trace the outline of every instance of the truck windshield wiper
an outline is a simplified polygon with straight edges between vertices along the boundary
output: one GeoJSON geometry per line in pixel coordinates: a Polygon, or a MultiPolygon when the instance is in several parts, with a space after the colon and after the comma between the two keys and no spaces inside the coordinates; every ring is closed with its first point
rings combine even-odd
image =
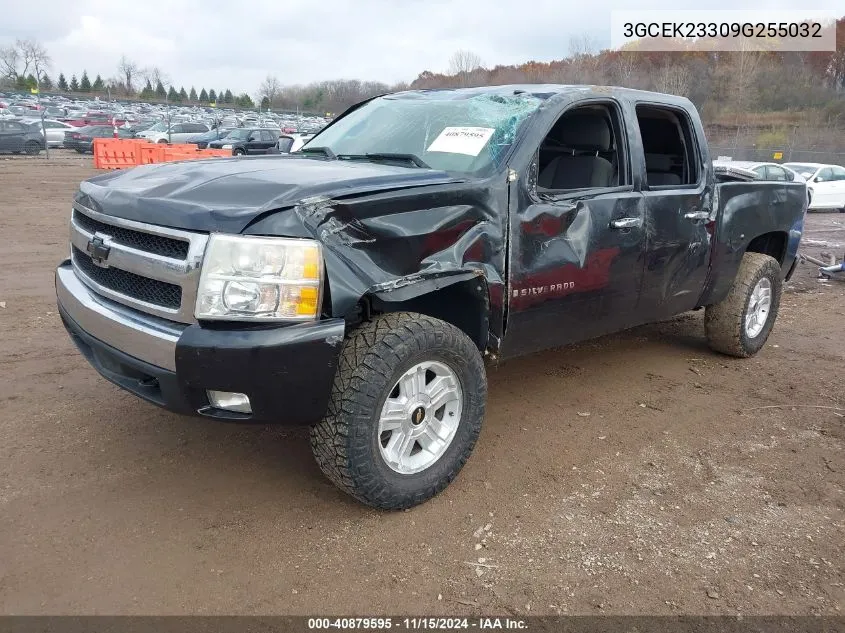
{"type": "Polygon", "coordinates": [[[322,154],[328,158],[333,160],[338,158],[331,149],[327,147],[321,146],[316,147],[306,147],[299,150],[299,153],[305,154],[309,153],[322,154]]]}
{"type": "Polygon", "coordinates": [[[338,155],[338,159],[355,160],[386,161],[391,161],[408,162],[419,168],[430,168],[430,166],[414,154],[402,153],[388,153],[376,152],[378,153],[354,154],[344,154],[338,155]]]}

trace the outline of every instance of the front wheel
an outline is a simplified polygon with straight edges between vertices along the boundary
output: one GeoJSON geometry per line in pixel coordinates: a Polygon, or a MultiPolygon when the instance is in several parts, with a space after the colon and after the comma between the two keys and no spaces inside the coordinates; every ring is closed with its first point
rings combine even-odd
{"type": "Polygon", "coordinates": [[[749,252],[744,255],[730,292],[721,302],[707,307],[705,311],[705,331],[710,347],[715,350],[735,357],[749,357],[757,353],[764,345],[772,329],[777,316],[782,290],[780,267],[775,259],[767,255],[749,252]]]}
{"type": "Polygon", "coordinates": [[[238,148],[233,151],[233,155],[236,156],[241,156],[245,155],[245,151],[242,149],[238,148]]]}
{"type": "Polygon", "coordinates": [[[392,313],[364,324],[348,335],[340,358],[327,415],[310,430],[311,444],[316,461],[326,476],[341,489],[367,505],[388,510],[404,509],[422,503],[442,491],[457,475],[472,452],[480,431],[485,409],[487,384],[483,361],[477,347],[461,330],[445,322],[416,313],[392,313]]]}

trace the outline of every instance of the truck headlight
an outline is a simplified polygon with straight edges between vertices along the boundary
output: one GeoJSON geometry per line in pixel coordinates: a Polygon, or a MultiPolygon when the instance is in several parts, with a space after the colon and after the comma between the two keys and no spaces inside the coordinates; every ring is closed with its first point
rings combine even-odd
{"type": "Polygon", "coordinates": [[[200,277],[195,313],[197,319],[241,321],[276,321],[315,320],[319,313],[323,263],[320,243],[309,239],[298,239],[212,234],[208,243],[200,277]]]}

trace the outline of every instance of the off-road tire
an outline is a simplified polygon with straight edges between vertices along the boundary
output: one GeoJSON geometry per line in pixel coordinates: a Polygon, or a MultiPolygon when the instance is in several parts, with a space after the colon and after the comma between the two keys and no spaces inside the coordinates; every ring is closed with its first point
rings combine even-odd
{"type": "Polygon", "coordinates": [[[486,404],[487,384],[483,360],[475,344],[461,330],[446,322],[416,313],[391,313],[363,323],[345,338],[326,416],[310,430],[312,451],[321,470],[338,487],[363,503],[380,509],[397,510],[420,504],[442,491],[457,475],[471,454],[481,429],[486,404]],[[435,360],[447,364],[459,378],[463,397],[461,420],[452,442],[438,461],[419,473],[402,475],[388,467],[381,455],[378,443],[378,425],[382,406],[399,377],[411,367],[426,360],[435,360]]]}
{"type": "Polygon", "coordinates": [[[708,343],[713,350],[736,357],[750,357],[757,353],[764,345],[776,320],[782,292],[782,284],[780,267],[775,259],[765,254],[749,252],[744,255],[732,287],[728,294],[721,302],[705,307],[705,330],[708,343]],[[766,323],[760,332],[751,339],[746,333],[745,320],[752,291],[762,277],[767,277],[771,283],[772,290],[771,305],[766,323]]]}

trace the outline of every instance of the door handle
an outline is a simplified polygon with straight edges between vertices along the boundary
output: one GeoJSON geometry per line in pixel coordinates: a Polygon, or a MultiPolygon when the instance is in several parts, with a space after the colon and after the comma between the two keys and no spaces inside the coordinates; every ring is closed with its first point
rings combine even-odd
{"type": "Polygon", "coordinates": [[[693,211],[685,214],[686,219],[695,221],[704,220],[708,219],[710,215],[708,211],[693,211]]]}
{"type": "Polygon", "coordinates": [[[621,218],[610,221],[610,228],[619,229],[624,229],[629,228],[640,227],[643,222],[642,218],[627,217],[629,218],[621,218]]]}

